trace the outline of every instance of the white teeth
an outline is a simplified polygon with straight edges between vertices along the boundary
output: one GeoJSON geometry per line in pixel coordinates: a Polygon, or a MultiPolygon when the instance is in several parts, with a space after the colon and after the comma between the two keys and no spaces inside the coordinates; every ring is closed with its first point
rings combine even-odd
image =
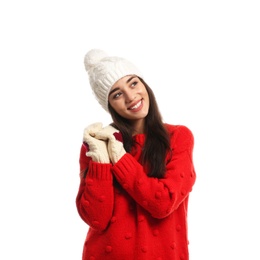
{"type": "Polygon", "coordinates": [[[137,108],[141,105],[141,101],[139,102],[134,106],[130,108],[132,110],[137,108]]]}

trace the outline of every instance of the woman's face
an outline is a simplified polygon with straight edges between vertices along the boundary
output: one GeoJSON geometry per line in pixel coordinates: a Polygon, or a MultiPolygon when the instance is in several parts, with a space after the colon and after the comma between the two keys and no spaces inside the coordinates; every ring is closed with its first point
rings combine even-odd
{"type": "Polygon", "coordinates": [[[108,101],[114,110],[121,116],[133,122],[134,124],[140,121],[144,123],[144,118],[147,116],[149,108],[149,97],[146,89],[144,85],[137,76],[133,75],[129,75],[131,76],[126,76],[118,80],[112,87],[109,94],[108,101]]]}

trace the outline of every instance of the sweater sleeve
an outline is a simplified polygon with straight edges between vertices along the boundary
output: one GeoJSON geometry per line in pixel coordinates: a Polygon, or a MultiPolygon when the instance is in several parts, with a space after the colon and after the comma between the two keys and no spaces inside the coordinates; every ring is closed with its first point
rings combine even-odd
{"type": "Polygon", "coordinates": [[[185,200],[185,198],[189,195],[195,182],[196,176],[193,164],[192,153],[193,152],[194,140],[192,132],[186,126],[178,126],[171,139],[172,155],[166,166],[166,172],[165,177],[160,179],[152,177],[148,177],[142,165],[138,163],[134,157],[128,153],[123,156],[112,168],[114,174],[118,181],[136,202],[148,211],[154,218],[162,218],[166,217],[179,207],[178,206],[185,200]]]}
{"type": "Polygon", "coordinates": [[[79,214],[83,221],[93,228],[99,230],[104,230],[107,226],[112,216],[113,208],[114,195],[113,190],[113,180],[111,170],[111,164],[104,164],[93,162],[90,158],[86,156],[87,147],[83,144],[81,148],[80,157],[80,171],[87,171],[86,176],[81,178],[78,193],[76,199],[76,206],[79,214]]]}

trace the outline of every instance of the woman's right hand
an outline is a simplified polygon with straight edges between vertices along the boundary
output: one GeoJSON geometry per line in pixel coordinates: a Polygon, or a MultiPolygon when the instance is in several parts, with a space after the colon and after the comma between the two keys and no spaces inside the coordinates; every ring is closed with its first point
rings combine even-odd
{"type": "Polygon", "coordinates": [[[108,155],[107,145],[107,141],[105,140],[101,140],[97,139],[94,137],[96,133],[102,129],[102,123],[98,122],[90,125],[84,129],[83,141],[88,145],[88,152],[85,154],[90,157],[91,157],[93,161],[101,163],[110,163],[109,154],[108,155]]]}

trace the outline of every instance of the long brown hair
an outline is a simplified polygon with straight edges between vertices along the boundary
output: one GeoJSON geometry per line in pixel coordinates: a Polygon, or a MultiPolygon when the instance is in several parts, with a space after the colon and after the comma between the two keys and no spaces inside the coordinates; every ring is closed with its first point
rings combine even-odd
{"type": "MultiPolygon", "coordinates": [[[[143,79],[139,78],[144,85],[148,93],[149,97],[149,102],[150,104],[148,113],[145,119],[145,128],[146,140],[144,146],[142,150],[141,160],[142,164],[147,166],[149,170],[148,176],[152,177],[163,178],[165,174],[165,170],[166,156],[168,151],[170,151],[170,141],[169,134],[164,125],[162,119],[157,103],[156,99],[152,90],[146,83],[143,79]]],[[[117,128],[121,132],[124,142],[124,147],[127,152],[129,152],[134,143],[132,136],[133,130],[129,120],[121,116],[108,104],[109,111],[111,115],[113,122],[113,126],[117,128]]]]}

